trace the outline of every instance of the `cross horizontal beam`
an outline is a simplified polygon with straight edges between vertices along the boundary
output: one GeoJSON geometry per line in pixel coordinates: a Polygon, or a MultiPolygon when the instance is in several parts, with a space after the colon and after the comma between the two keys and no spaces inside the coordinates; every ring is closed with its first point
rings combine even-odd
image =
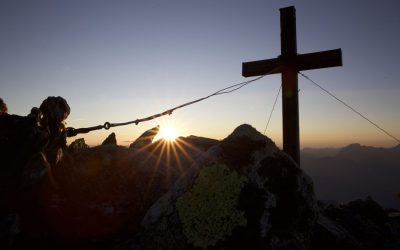
{"type": "Polygon", "coordinates": [[[242,66],[242,75],[245,77],[250,77],[254,76],[274,74],[283,72],[283,67],[288,65],[293,66],[299,71],[332,67],[342,66],[342,54],[341,49],[334,49],[336,50],[331,50],[319,52],[303,54],[300,54],[293,57],[285,58],[281,56],[276,58],[271,59],[248,62],[244,62],[242,66]]]}

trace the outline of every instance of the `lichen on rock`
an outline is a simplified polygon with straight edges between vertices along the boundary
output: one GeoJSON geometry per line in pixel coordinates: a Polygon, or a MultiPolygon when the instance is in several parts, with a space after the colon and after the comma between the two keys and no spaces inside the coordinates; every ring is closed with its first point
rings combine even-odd
{"type": "Polygon", "coordinates": [[[247,220],[245,217],[244,212],[237,209],[239,195],[247,180],[247,178],[221,164],[216,164],[209,167],[204,168],[200,173],[193,186],[189,191],[178,199],[176,205],[179,216],[182,223],[183,231],[189,242],[196,246],[204,249],[210,246],[214,246],[218,241],[222,240],[231,235],[232,231],[237,227],[247,225],[247,220]]]}

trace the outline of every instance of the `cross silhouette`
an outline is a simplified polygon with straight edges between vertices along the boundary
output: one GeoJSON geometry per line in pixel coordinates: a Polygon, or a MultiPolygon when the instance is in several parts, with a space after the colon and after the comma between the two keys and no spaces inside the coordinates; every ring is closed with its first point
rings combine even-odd
{"type": "Polygon", "coordinates": [[[298,98],[298,72],[300,71],[338,66],[342,66],[342,54],[340,49],[304,54],[297,54],[296,27],[296,21],[295,8],[292,6],[280,9],[281,43],[281,55],[276,58],[258,61],[246,62],[242,63],[242,75],[246,77],[280,73],[282,74],[282,102],[283,124],[283,151],[288,154],[300,165],[299,111],[298,98]]]}

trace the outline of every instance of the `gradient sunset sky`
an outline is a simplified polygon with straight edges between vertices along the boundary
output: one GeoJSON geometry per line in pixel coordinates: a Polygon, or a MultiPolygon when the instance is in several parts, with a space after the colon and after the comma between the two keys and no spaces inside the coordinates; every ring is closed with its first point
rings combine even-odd
{"type": "MultiPolygon", "coordinates": [[[[296,9],[298,53],[307,53],[342,48],[343,67],[304,71],[307,75],[397,137],[400,137],[400,1],[356,0],[313,1],[199,0],[157,0],[127,1],[49,0],[0,0],[0,96],[7,103],[10,114],[27,115],[32,107],[37,106],[48,96],[63,96],[68,102],[72,110],[66,124],[75,128],[99,125],[105,122],[124,122],[152,115],[189,101],[202,97],[228,86],[246,80],[241,75],[242,62],[277,57],[280,53],[279,8],[294,5],[296,9]]],[[[144,123],[94,132],[83,136],[89,145],[100,144],[110,132],[116,132],[119,145],[126,145],[146,130],[158,124],[175,126],[181,135],[194,135],[222,139],[240,124],[247,123],[263,132],[280,84],[280,75],[266,77],[231,94],[215,97],[177,111],[170,116],[144,123]]],[[[358,142],[362,144],[389,147],[397,145],[395,141],[349,110],[299,75],[301,147],[336,147],[358,142]]],[[[266,135],[272,138],[279,146],[282,142],[282,119],[280,97],[266,135]]]]}

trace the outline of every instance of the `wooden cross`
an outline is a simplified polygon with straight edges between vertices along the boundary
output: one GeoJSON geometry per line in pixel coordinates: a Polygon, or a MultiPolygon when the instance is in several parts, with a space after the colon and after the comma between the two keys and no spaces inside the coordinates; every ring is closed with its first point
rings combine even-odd
{"type": "Polygon", "coordinates": [[[281,43],[281,54],[278,58],[242,63],[242,76],[247,77],[256,76],[279,73],[282,73],[282,102],[283,124],[283,151],[289,154],[300,166],[300,150],[299,127],[298,85],[298,71],[315,69],[338,66],[342,66],[342,58],[341,49],[305,54],[297,54],[296,27],[296,23],[295,8],[293,6],[280,9],[281,43]]]}

